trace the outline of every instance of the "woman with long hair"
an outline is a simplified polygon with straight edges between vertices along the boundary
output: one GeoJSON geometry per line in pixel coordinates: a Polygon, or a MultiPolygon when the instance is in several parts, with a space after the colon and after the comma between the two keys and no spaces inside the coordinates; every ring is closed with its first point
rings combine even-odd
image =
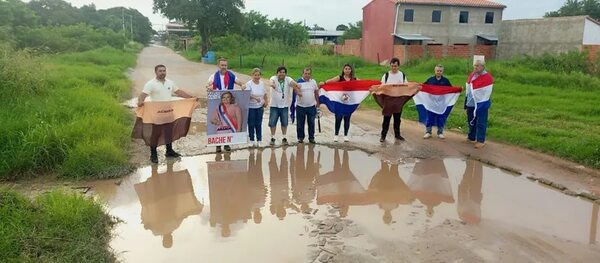
{"type": "MultiPolygon", "coordinates": [[[[216,125],[217,129],[216,133],[234,133],[242,131],[242,124],[243,120],[240,107],[235,103],[235,98],[232,92],[227,91],[221,94],[221,102],[218,108],[214,112],[210,122],[215,125],[216,125]]],[[[229,145],[225,145],[225,150],[230,151],[231,149],[229,145]]],[[[221,147],[217,145],[217,152],[221,152],[221,147]]]]}
{"type": "MultiPolygon", "coordinates": [[[[344,141],[347,142],[349,141],[348,132],[349,134],[350,122],[351,114],[347,115],[335,114],[335,129],[334,142],[338,141],[339,132],[341,127],[342,119],[344,122],[344,141]]],[[[345,64],[340,75],[334,77],[324,82],[321,82],[320,85],[328,83],[358,80],[355,76],[354,68],[349,64],[345,64]]]]}

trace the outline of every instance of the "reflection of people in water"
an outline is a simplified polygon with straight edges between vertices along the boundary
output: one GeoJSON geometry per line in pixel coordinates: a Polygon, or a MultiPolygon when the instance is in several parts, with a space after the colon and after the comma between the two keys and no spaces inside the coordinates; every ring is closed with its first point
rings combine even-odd
{"type": "Polygon", "coordinates": [[[340,162],[340,158],[339,149],[334,149],[334,166],[332,171],[318,177],[317,190],[317,204],[334,204],[339,206],[340,217],[344,217],[347,216],[350,205],[365,205],[372,204],[373,201],[367,192],[354,175],[350,169],[349,162],[349,153],[344,149],[343,158],[340,162]]]}
{"type": "Polygon", "coordinates": [[[217,108],[212,115],[211,122],[212,124],[216,125],[217,131],[216,129],[217,134],[222,133],[233,133],[242,131],[242,124],[243,120],[242,116],[241,109],[235,102],[235,98],[232,93],[228,91],[221,94],[221,102],[217,108]]]}
{"type": "Polygon", "coordinates": [[[248,163],[248,192],[249,194],[248,199],[251,205],[252,217],[256,224],[260,224],[262,220],[261,208],[265,206],[265,199],[267,192],[264,182],[262,167],[262,149],[259,149],[256,155],[254,150],[251,150],[248,163]]]}
{"type": "Polygon", "coordinates": [[[380,170],[373,176],[369,185],[368,191],[371,195],[374,201],[378,202],[380,208],[384,210],[383,221],[386,225],[392,223],[392,216],[391,211],[396,208],[401,204],[408,204],[412,203],[413,199],[410,189],[408,187],[400,177],[398,164],[386,164],[382,159],[380,165],[381,166],[380,170]]]}
{"type": "Polygon", "coordinates": [[[239,221],[246,223],[248,219],[252,219],[251,207],[253,202],[249,197],[250,190],[247,172],[247,161],[243,160],[237,161],[227,161],[230,157],[228,152],[225,156],[226,161],[208,163],[209,188],[210,208],[210,226],[215,227],[219,224],[221,227],[221,237],[227,237],[231,236],[231,225],[239,221]]]}
{"type": "Polygon", "coordinates": [[[483,175],[482,174],[483,170],[482,163],[474,160],[469,159],[466,163],[466,168],[461,182],[458,187],[458,198],[457,207],[459,218],[463,221],[470,224],[478,224],[481,219],[481,211],[482,191],[481,193],[483,175]]]}
{"type": "Polygon", "coordinates": [[[315,178],[319,171],[319,156],[316,161],[315,158],[314,145],[309,145],[305,147],[304,145],[298,145],[295,158],[293,153],[291,159],[291,167],[290,171],[291,175],[292,195],[295,203],[300,205],[300,212],[306,213],[310,211],[309,205],[314,199],[316,194],[316,190],[314,186],[315,178]],[[308,152],[306,154],[306,164],[305,161],[305,149],[308,148],[308,152]]]}
{"type": "Polygon", "coordinates": [[[289,193],[289,189],[288,168],[288,163],[286,150],[282,148],[281,163],[278,168],[276,158],[274,150],[271,150],[271,154],[269,162],[270,185],[271,189],[271,199],[270,212],[275,215],[281,220],[283,220],[287,214],[286,209],[290,207],[289,193]]]}
{"type": "Polygon", "coordinates": [[[151,230],[154,235],[159,235],[163,236],[163,247],[170,248],[173,244],[173,238],[172,234],[181,224],[183,220],[189,216],[201,213],[203,206],[197,199],[194,193],[190,174],[185,170],[173,172],[173,162],[167,162],[167,172],[158,175],[158,165],[152,165],[152,176],[144,182],[134,185],[135,190],[142,206],[141,215],[141,219],[145,229],[151,230]]]}
{"type": "Polygon", "coordinates": [[[413,194],[422,204],[426,206],[427,212],[427,216],[432,217],[434,212],[434,208],[443,202],[448,203],[454,203],[451,186],[443,160],[422,160],[416,164],[408,183],[408,185],[413,194]]]}

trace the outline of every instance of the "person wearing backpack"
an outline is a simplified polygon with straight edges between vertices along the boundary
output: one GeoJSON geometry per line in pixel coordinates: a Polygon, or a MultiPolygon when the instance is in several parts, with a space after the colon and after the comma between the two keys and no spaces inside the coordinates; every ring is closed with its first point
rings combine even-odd
{"type": "MultiPolygon", "coordinates": [[[[400,62],[398,58],[392,58],[390,62],[390,71],[386,72],[382,77],[381,81],[383,85],[388,84],[401,84],[407,82],[406,74],[399,70],[399,66],[400,62]]],[[[395,139],[403,141],[406,140],[401,136],[400,129],[401,118],[402,110],[398,111],[400,112],[396,112],[391,115],[384,115],[383,118],[382,128],[380,142],[384,142],[389,129],[389,126],[393,116],[394,122],[393,124],[395,139]]]]}

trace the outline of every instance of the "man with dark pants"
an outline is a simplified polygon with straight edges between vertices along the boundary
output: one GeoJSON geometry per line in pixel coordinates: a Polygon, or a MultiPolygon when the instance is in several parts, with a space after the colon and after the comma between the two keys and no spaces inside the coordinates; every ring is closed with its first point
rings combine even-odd
{"type": "MultiPolygon", "coordinates": [[[[399,64],[400,62],[398,58],[392,58],[390,62],[390,71],[384,74],[381,80],[382,84],[401,84],[407,82],[406,76],[403,72],[399,71],[399,64]]],[[[383,119],[381,135],[380,142],[384,142],[388,132],[391,119],[393,116],[394,122],[393,124],[395,139],[403,141],[404,139],[401,135],[400,128],[402,109],[400,111],[396,112],[391,115],[384,115],[383,119]]]]}
{"type": "Polygon", "coordinates": [[[308,139],[311,144],[315,144],[315,120],[317,112],[317,108],[319,108],[319,96],[318,92],[319,88],[316,81],[311,78],[312,74],[312,68],[305,68],[303,71],[303,77],[298,80],[299,89],[295,90],[296,94],[298,95],[296,111],[297,125],[297,135],[299,143],[303,143],[305,138],[305,132],[304,127],[306,121],[308,124],[308,139]]]}
{"type": "Polygon", "coordinates": [[[488,122],[488,112],[491,105],[491,97],[494,80],[490,73],[487,72],[485,68],[485,62],[481,59],[474,60],[474,71],[468,76],[467,83],[467,91],[465,99],[465,108],[467,115],[467,120],[469,127],[469,131],[467,141],[476,144],[473,146],[477,149],[485,147],[485,141],[488,122]]]}
{"type": "MultiPolygon", "coordinates": [[[[138,98],[138,107],[143,106],[144,102],[149,95],[151,100],[152,101],[168,101],[172,100],[172,95],[174,95],[185,98],[192,98],[192,96],[179,89],[174,82],[166,78],[166,67],[163,65],[157,65],[155,68],[155,73],[156,77],[146,83],[142,92],[138,98]]],[[[161,134],[163,134],[166,142],[166,152],[165,156],[175,158],[182,156],[173,150],[171,141],[172,139],[172,123],[168,124],[158,125],[153,125],[150,145],[151,151],[151,156],[150,158],[152,163],[158,163],[157,148],[159,138],[161,134]]]]}
{"type": "MultiPolygon", "coordinates": [[[[219,58],[217,62],[218,68],[215,74],[210,75],[206,87],[208,92],[216,90],[233,90],[235,85],[239,86],[244,90],[246,86],[240,81],[232,71],[228,70],[228,60],[224,58],[219,58]]],[[[231,147],[229,145],[225,145],[224,147],[226,151],[230,151],[231,147]]],[[[217,152],[221,152],[221,146],[217,146],[216,149],[217,152]]]]}

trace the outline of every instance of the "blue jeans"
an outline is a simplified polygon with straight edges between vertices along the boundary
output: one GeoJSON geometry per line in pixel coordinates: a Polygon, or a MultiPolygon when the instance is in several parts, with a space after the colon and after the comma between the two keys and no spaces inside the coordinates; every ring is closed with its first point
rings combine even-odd
{"type": "Polygon", "coordinates": [[[283,127],[287,127],[288,125],[288,107],[283,108],[271,107],[270,106],[269,123],[269,127],[271,128],[275,128],[279,119],[281,122],[281,126],[283,127]]]}
{"type": "Polygon", "coordinates": [[[258,108],[249,108],[248,117],[248,130],[250,141],[254,141],[255,133],[257,141],[262,141],[262,122],[264,111],[265,110],[262,107],[258,108]]]}
{"type": "Polygon", "coordinates": [[[432,134],[432,128],[433,126],[437,126],[437,134],[439,135],[443,134],[444,128],[444,126],[441,126],[439,123],[441,122],[437,119],[442,117],[439,115],[428,111],[428,113],[426,125],[426,133],[432,134]]]}
{"type": "Polygon", "coordinates": [[[308,130],[309,140],[314,140],[315,130],[315,119],[317,111],[315,106],[309,107],[303,107],[299,106],[296,108],[297,128],[297,134],[298,140],[304,140],[305,136],[304,125],[305,127],[305,119],[308,124],[308,130]]]}
{"type": "Polygon", "coordinates": [[[485,139],[488,121],[488,109],[481,110],[481,109],[477,111],[477,115],[474,120],[474,115],[475,107],[467,107],[467,121],[469,128],[468,139],[472,141],[476,141],[481,143],[485,143],[485,139]]]}

